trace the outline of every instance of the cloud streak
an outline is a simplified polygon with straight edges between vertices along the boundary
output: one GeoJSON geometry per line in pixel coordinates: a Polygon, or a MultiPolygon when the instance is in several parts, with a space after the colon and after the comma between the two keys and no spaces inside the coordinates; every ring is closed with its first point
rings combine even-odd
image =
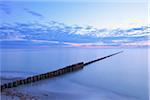
{"type": "Polygon", "coordinates": [[[9,8],[10,7],[2,3],[0,3],[0,10],[1,10],[5,13],[9,15],[10,13],[11,15],[11,9],[9,8]]]}
{"type": "Polygon", "coordinates": [[[31,10],[26,8],[23,9],[28,13],[32,15],[40,18],[44,18],[45,17],[41,14],[31,10]]]}

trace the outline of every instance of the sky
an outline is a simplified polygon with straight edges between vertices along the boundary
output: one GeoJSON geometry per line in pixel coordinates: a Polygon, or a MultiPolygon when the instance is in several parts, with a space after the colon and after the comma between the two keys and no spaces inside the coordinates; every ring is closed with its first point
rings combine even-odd
{"type": "Polygon", "coordinates": [[[97,0],[91,1],[87,0],[83,0],[74,2],[70,0],[56,0],[58,1],[51,0],[47,1],[49,0],[40,1],[42,0],[34,1],[36,0],[28,1],[18,0],[12,1],[2,1],[0,4],[1,10],[0,10],[2,21],[0,21],[4,23],[7,22],[11,23],[12,22],[36,22],[34,21],[43,22],[48,22],[52,20],[53,20],[64,23],[70,25],[75,25],[73,24],[82,25],[86,25],[93,26],[99,28],[126,28],[131,27],[144,26],[148,24],[148,14],[147,1],[145,0],[131,0],[133,1],[126,0],[126,3],[122,0],[97,0]]]}
{"type": "Polygon", "coordinates": [[[3,1],[29,1],[30,2],[37,1],[35,2],[40,1],[44,2],[43,1],[45,2],[46,1],[55,2],[53,1],[62,2],[124,2],[122,3],[127,2],[141,2],[139,3],[144,2],[149,2],[146,0],[0,0],[3,1]]]}
{"type": "Polygon", "coordinates": [[[149,45],[150,47],[150,42],[148,38],[150,32],[147,30],[149,29],[148,24],[148,5],[147,0],[91,0],[93,1],[87,0],[29,0],[7,0],[3,1],[1,0],[0,5],[0,24],[3,26],[0,26],[0,39],[6,40],[10,39],[17,40],[22,40],[22,39],[35,41],[39,43],[39,42],[44,41],[44,42],[61,43],[77,46],[84,45],[127,45],[149,45]],[[57,25],[53,24],[48,24],[55,21],[57,25]],[[5,27],[4,23],[8,23],[5,27]]]}

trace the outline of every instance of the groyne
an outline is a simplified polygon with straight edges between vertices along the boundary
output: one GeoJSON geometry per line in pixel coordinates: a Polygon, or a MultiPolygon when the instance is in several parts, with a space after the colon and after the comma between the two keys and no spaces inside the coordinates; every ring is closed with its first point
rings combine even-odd
{"type": "Polygon", "coordinates": [[[63,68],[60,68],[60,69],[45,73],[36,75],[30,77],[24,78],[26,79],[17,80],[12,82],[6,83],[1,85],[1,90],[0,88],[1,92],[2,92],[7,89],[16,87],[18,86],[32,83],[46,79],[55,77],[66,74],[72,72],[77,71],[82,69],[86,66],[93,63],[107,58],[118,54],[124,52],[122,51],[116,53],[106,56],[105,56],[101,58],[99,58],[95,60],[90,61],[86,63],[82,62],[67,66],[63,68]]]}

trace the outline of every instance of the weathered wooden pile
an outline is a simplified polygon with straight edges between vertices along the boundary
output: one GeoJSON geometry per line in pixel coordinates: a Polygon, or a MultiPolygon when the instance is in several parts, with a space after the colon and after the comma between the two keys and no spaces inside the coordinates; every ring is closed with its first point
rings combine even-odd
{"type": "Polygon", "coordinates": [[[82,69],[86,66],[97,61],[102,60],[115,55],[120,53],[123,51],[119,52],[103,57],[92,61],[86,63],[82,62],[68,66],[54,71],[45,73],[44,74],[34,75],[36,76],[27,77],[26,79],[18,80],[12,82],[6,83],[2,85],[1,86],[1,92],[2,92],[7,89],[10,88],[16,87],[22,85],[36,82],[42,80],[55,77],[58,76],[68,73],[76,71],[82,69]]]}
{"type": "Polygon", "coordinates": [[[66,73],[67,73],[71,72],[76,71],[83,68],[84,63],[82,62],[80,63],[74,64],[60,69],[50,72],[49,72],[42,74],[37,75],[29,77],[25,79],[19,80],[17,80],[13,82],[11,82],[1,85],[1,91],[4,91],[6,89],[16,87],[20,85],[27,84],[35,82],[46,79],[62,75],[66,73]]]}

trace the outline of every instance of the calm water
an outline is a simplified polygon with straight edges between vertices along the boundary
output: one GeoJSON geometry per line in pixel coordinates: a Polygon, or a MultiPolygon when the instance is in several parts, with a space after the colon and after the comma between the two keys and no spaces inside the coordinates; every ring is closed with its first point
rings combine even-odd
{"type": "MultiPolygon", "coordinates": [[[[85,62],[117,52],[123,50],[124,52],[120,54],[95,63],[88,66],[82,70],[77,72],[66,75],[60,77],[60,78],[64,79],[60,81],[58,77],[58,83],[53,83],[55,84],[59,84],[60,82],[60,86],[54,87],[56,86],[48,86],[55,91],[64,92],[67,86],[69,90],[81,92],[80,91],[84,92],[82,91],[82,87],[77,89],[73,84],[79,84],[83,86],[88,88],[91,87],[96,90],[96,92],[90,93],[91,92],[85,93],[89,96],[88,100],[92,100],[92,98],[90,99],[90,96],[96,97],[97,100],[101,100],[98,96],[102,92],[98,92],[99,90],[110,91],[117,94],[118,95],[120,95],[128,97],[132,97],[138,100],[148,100],[148,50],[146,49],[93,49],[73,48],[43,48],[39,49],[1,49],[1,60],[0,58],[1,64],[1,76],[6,77],[11,77],[19,75],[22,73],[27,76],[34,74],[42,73],[57,69],[71,64],[76,63],[83,61],[85,62]],[[68,82],[66,86],[62,84],[66,83],[65,79],[68,82]]],[[[108,92],[104,92],[104,96],[108,96],[108,92]]],[[[118,99],[113,99],[113,97],[109,97],[112,98],[107,100],[116,100],[118,99]]]]}

